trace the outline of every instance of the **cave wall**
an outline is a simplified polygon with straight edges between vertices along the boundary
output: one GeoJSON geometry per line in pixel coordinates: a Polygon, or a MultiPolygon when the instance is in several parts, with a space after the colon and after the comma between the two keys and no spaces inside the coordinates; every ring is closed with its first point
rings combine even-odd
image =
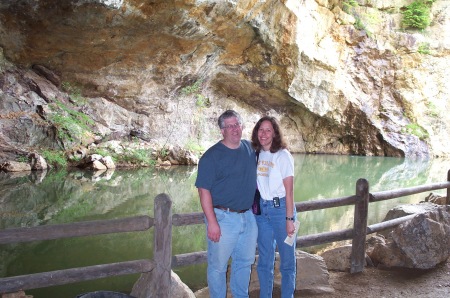
{"type": "Polygon", "coordinates": [[[68,94],[61,91],[63,84],[78,87],[85,100],[79,109],[94,118],[97,140],[136,135],[156,145],[170,144],[184,147],[194,142],[206,149],[220,137],[215,120],[225,108],[237,109],[245,119],[244,136],[248,138],[254,124],[262,115],[269,114],[279,118],[292,152],[421,157],[448,155],[450,117],[447,112],[449,93],[446,83],[449,78],[449,9],[444,1],[433,2],[431,26],[422,32],[404,30],[401,26],[401,11],[410,1],[361,1],[347,13],[343,11],[342,1],[311,0],[171,1],[32,0],[14,1],[4,0],[0,6],[1,88],[0,143],[9,150],[57,142],[52,129],[39,122],[43,115],[37,111],[54,100],[68,101],[68,94]],[[33,137],[33,143],[12,133],[17,128],[33,137]],[[421,137],[412,129],[418,127],[427,133],[421,137]],[[419,50],[425,44],[430,52],[424,55],[419,50]]]}

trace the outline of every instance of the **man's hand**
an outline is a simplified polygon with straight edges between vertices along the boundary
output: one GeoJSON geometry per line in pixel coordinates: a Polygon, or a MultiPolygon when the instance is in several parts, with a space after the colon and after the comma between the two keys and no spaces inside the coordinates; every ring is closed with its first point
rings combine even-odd
{"type": "Polygon", "coordinates": [[[221,234],[220,226],[218,225],[217,221],[210,222],[208,222],[207,235],[210,240],[214,242],[219,242],[221,234]]]}
{"type": "Polygon", "coordinates": [[[209,190],[201,188],[198,188],[198,191],[202,208],[206,218],[207,222],[207,236],[211,241],[216,242],[220,241],[221,232],[220,227],[217,221],[214,211],[211,194],[209,190]]]}

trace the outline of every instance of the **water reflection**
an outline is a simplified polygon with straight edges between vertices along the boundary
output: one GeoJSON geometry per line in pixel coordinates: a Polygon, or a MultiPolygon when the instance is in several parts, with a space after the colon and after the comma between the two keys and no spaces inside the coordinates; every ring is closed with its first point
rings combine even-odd
{"type": "MultiPolygon", "coordinates": [[[[0,173],[0,228],[24,227],[89,220],[121,218],[138,215],[153,215],[153,199],[160,193],[166,193],[173,199],[173,213],[201,212],[201,208],[194,182],[197,174],[196,167],[180,166],[167,169],[145,169],[96,172],[76,171],[64,172],[0,173]]],[[[295,201],[303,201],[346,196],[354,193],[357,179],[367,178],[372,192],[436,182],[446,181],[450,160],[409,160],[398,158],[364,157],[318,155],[295,155],[295,201]]],[[[147,232],[129,233],[6,245],[0,245],[0,276],[9,276],[144,258],[152,258],[153,229],[147,232]]],[[[302,213],[299,215],[302,225],[299,233],[303,235],[351,227],[353,220],[353,207],[341,207],[302,213]]],[[[44,297],[74,297],[80,293],[104,289],[129,292],[137,276],[127,276],[31,291],[35,298],[44,297]]],[[[173,254],[206,250],[204,225],[175,227],[173,233],[173,254]]],[[[417,195],[394,200],[369,204],[369,224],[381,221],[389,209],[400,203],[419,202],[426,195],[417,195]]],[[[176,270],[183,281],[194,289],[206,284],[205,264],[176,270]]]]}

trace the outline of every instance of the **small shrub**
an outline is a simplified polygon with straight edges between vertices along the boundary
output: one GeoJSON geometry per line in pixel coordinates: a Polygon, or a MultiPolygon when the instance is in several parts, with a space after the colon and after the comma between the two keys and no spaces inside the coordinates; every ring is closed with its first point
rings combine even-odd
{"type": "Polygon", "coordinates": [[[342,3],[342,8],[345,13],[350,14],[351,10],[351,8],[356,7],[359,5],[357,1],[355,0],[344,0],[342,3]]]}
{"type": "Polygon", "coordinates": [[[365,30],[365,26],[362,21],[361,18],[357,17],[355,19],[354,27],[358,30],[365,30]]]}
{"type": "Polygon", "coordinates": [[[161,157],[163,159],[168,156],[169,152],[170,153],[168,149],[167,148],[163,148],[159,151],[158,156],[159,157],[161,157]]]}
{"type": "Polygon", "coordinates": [[[431,53],[430,48],[430,47],[429,43],[421,43],[418,48],[418,53],[423,54],[429,54],[431,53]]]}
{"type": "Polygon", "coordinates": [[[429,26],[431,22],[430,17],[430,8],[433,1],[418,0],[408,5],[403,13],[403,17],[402,24],[405,28],[413,28],[422,30],[429,26]]]}
{"type": "Polygon", "coordinates": [[[436,118],[440,117],[439,116],[439,111],[435,104],[434,104],[431,102],[427,102],[427,109],[426,114],[431,117],[436,118]]]}
{"type": "Polygon", "coordinates": [[[181,89],[181,93],[185,95],[188,95],[199,92],[201,86],[202,80],[197,80],[193,85],[189,86],[187,86],[181,89]]]}
{"type": "Polygon", "coordinates": [[[187,86],[181,89],[181,93],[186,96],[191,95],[195,95],[195,102],[196,106],[202,108],[206,107],[210,107],[211,105],[209,98],[205,97],[202,93],[201,87],[202,81],[203,80],[197,80],[193,85],[189,86],[187,86]]]}
{"type": "Polygon", "coordinates": [[[199,107],[210,107],[211,105],[209,98],[205,97],[201,94],[197,94],[196,106],[199,107]]]}

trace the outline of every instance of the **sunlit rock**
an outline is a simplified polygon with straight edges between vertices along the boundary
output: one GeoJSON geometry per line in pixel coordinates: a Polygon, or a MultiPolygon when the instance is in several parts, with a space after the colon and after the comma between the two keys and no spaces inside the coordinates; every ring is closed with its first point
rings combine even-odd
{"type": "Polygon", "coordinates": [[[46,160],[40,155],[36,153],[31,153],[29,156],[30,163],[32,171],[33,170],[46,170],[48,167],[46,160]]]}
{"type": "Polygon", "coordinates": [[[8,161],[1,164],[0,165],[0,170],[6,171],[9,172],[16,172],[31,171],[31,165],[27,163],[23,162],[12,161],[8,161]]]}

